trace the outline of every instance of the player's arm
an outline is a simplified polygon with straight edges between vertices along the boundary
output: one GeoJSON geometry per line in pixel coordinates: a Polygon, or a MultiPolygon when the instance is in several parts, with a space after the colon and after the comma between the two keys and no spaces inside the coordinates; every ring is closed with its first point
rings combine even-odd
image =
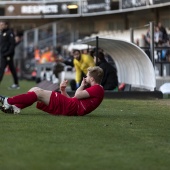
{"type": "Polygon", "coordinates": [[[89,93],[85,90],[85,88],[87,85],[84,77],[82,81],[82,82],[79,88],[76,90],[74,98],[75,97],[78,99],[82,99],[89,98],[90,97],[89,93]]]}
{"type": "Polygon", "coordinates": [[[88,66],[91,67],[95,66],[94,60],[92,56],[89,55],[88,58],[88,66]]]}
{"type": "Polygon", "coordinates": [[[77,62],[75,58],[74,62],[74,66],[76,73],[75,82],[76,80],[76,88],[78,88],[79,87],[81,82],[81,78],[82,72],[80,68],[81,65],[80,64],[78,61],[77,62]]]}
{"type": "Polygon", "coordinates": [[[74,65],[76,73],[76,78],[75,76],[76,83],[80,83],[81,81],[81,71],[80,66],[78,62],[74,62],[74,65]]]}
{"type": "Polygon", "coordinates": [[[70,98],[70,97],[66,91],[67,83],[68,85],[68,80],[64,80],[64,81],[60,83],[60,88],[61,94],[69,98],[70,98]]]}

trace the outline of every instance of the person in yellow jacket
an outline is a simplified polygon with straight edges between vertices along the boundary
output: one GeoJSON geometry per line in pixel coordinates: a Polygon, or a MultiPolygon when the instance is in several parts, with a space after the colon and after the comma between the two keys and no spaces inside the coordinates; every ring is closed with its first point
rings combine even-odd
{"type": "MultiPolygon", "coordinates": [[[[95,66],[94,60],[92,56],[91,56],[87,53],[83,53],[83,54],[78,50],[74,50],[73,53],[73,58],[74,56],[73,63],[75,70],[76,75],[75,78],[76,85],[76,89],[80,86],[80,82],[81,82],[83,77],[87,74],[87,69],[88,67],[92,67],[95,66]]],[[[72,89],[76,90],[73,88],[72,88],[72,89]]]]}

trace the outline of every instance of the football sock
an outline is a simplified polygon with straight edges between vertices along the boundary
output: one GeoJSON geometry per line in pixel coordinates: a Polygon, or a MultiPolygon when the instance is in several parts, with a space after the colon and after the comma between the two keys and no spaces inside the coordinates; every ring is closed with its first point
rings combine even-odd
{"type": "Polygon", "coordinates": [[[29,93],[19,95],[12,97],[8,98],[7,101],[10,105],[14,105],[21,109],[29,106],[33,104],[33,103],[37,101],[37,96],[35,92],[27,92],[29,93]]]}
{"type": "Polygon", "coordinates": [[[23,109],[31,105],[21,104],[14,104],[15,106],[21,109],[23,109]]]}

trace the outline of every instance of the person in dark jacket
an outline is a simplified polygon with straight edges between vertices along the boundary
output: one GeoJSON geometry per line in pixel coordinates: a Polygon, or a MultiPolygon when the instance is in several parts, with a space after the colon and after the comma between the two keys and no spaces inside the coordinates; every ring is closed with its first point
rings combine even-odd
{"type": "Polygon", "coordinates": [[[14,64],[17,71],[18,78],[21,80],[22,80],[24,76],[23,77],[24,73],[23,74],[24,66],[24,47],[23,36],[23,32],[17,32],[15,36],[15,53],[13,59],[14,57],[14,64]]]}
{"type": "Polygon", "coordinates": [[[14,34],[10,28],[9,30],[8,22],[6,21],[0,21],[0,82],[2,81],[4,73],[6,67],[9,66],[9,68],[12,74],[14,82],[15,83],[8,88],[13,89],[19,89],[18,77],[17,76],[16,69],[14,65],[13,59],[15,47],[15,39],[14,34]]]}
{"type": "Polygon", "coordinates": [[[94,60],[97,65],[101,68],[103,69],[104,74],[101,84],[103,86],[104,90],[113,90],[117,88],[118,86],[118,79],[117,72],[116,68],[111,65],[111,64],[106,61],[105,57],[103,52],[99,51],[98,53],[98,57],[97,59],[95,54],[94,56],[94,60]]]}
{"type": "Polygon", "coordinates": [[[162,39],[163,43],[167,43],[168,39],[169,41],[168,34],[165,27],[163,26],[161,22],[159,22],[158,25],[159,31],[162,32],[162,39]]]}

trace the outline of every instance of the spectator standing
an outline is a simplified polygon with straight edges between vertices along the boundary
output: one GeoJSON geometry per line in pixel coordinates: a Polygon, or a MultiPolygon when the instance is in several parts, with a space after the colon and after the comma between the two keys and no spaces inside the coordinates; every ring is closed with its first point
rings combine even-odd
{"type": "Polygon", "coordinates": [[[163,43],[167,43],[168,39],[169,40],[167,32],[165,28],[162,24],[163,23],[159,22],[158,25],[159,30],[162,32],[162,37],[163,43]]]}
{"type": "Polygon", "coordinates": [[[0,21],[0,32],[1,30],[0,39],[0,82],[2,81],[5,70],[6,67],[9,66],[9,68],[12,74],[14,82],[15,83],[8,88],[12,89],[18,89],[20,88],[19,85],[17,74],[14,64],[13,57],[14,57],[15,43],[15,39],[13,31],[9,28],[9,25],[7,21],[0,21]]]}
{"type": "MultiPolygon", "coordinates": [[[[104,74],[103,77],[101,84],[103,86],[104,90],[113,90],[117,88],[118,86],[118,81],[117,72],[116,68],[111,65],[111,64],[106,61],[105,57],[103,52],[99,51],[98,54],[98,66],[103,69],[104,74]]],[[[96,64],[96,57],[94,54],[94,60],[96,64]]]]}
{"type": "Polygon", "coordinates": [[[83,54],[83,56],[79,50],[74,50],[73,53],[73,58],[74,56],[73,63],[75,69],[76,75],[75,80],[72,80],[70,83],[71,88],[72,90],[76,90],[80,85],[81,82],[83,78],[87,73],[87,68],[89,67],[93,67],[95,64],[93,58],[93,57],[88,54],[83,54]]]}
{"type": "Polygon", "coordinates": [[[18,32],[15,37],[16,46],[15,47],[14,62],[16,68],[18,72],[17,71],[18,75],[18,78],[21,79],[23,78],[24,60],[24,52],[23,54],[24,50],[23,38],[23,34],[22,32],[18,32]]]}
{"type": "Polygon", "coordinates": [[[158,26],[155,27],[154,37],[154,41],[156,46],[161,46],[163,42],[163,34],[160,30],[158,26]]]}

